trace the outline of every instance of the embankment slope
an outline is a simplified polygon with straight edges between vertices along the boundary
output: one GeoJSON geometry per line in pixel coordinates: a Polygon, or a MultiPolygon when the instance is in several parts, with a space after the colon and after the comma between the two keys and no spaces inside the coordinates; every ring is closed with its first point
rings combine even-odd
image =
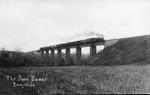
{"type": "Polygon", "coordinates": [[[114,44],[110,43],[110,44],[106,42],[107,45],[106,46],[104,50],[94,56],[88,58],[85,63],[88,65],[116,65],[133,64],[145,64],[150,62],[150,35],[143,35],[145,36],[141,36],[126,38],[118,39],[114,44]]]}

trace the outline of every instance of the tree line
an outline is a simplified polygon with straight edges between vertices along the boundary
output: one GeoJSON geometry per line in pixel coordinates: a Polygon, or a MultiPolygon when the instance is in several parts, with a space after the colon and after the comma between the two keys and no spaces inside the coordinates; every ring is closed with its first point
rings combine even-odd
{"type": "MultiPolygon", "coordinates": [[[[68,65],[66,66],[73,65],[78,65],[81,63],[77,63],[76,56],[75,54],[71,54],[70,64],[65,64],[65,54],[62,54],[62,59],[60,60],[57,59],[57,53],[55,56],[55,64],[51,64],[50,62],[51,60],[49,59],[48,63],[45,63],[44,59],[40,56],[40,53],[35,54],[31,53],[26,53],[17,51],[13,51],[1,50],[0,53],[0,67],[17,67],[32,66],[64,66],[68,65]]],[[[82,61],[84,58],[86,57],[83,57],[87,55],[83,55],[82,57],[82,61]]]]}

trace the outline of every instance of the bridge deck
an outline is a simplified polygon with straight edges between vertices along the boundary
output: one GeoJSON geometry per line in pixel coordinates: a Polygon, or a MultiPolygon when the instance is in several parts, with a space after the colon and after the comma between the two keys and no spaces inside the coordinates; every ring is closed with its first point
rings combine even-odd
{"type": "Polygon", "coordinates": [[[81,47],[89,46],[93,44],[100,45],[104,44],[105,42],[106,41],[102,38],[92,38],[84,40],[83,40],[72,42],[65,43],[51,46],[45,47],[40,48],[40,50],[54,49],[58,49],[71,48],[80,46],[81,47]]]}

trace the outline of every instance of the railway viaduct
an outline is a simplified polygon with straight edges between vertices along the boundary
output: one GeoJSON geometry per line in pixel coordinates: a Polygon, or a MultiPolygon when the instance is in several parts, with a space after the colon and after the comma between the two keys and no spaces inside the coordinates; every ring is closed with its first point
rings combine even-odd
{"type": "Polygon", "coordinates": [[[70,49],[72,48],[76,48],[76,57],[77,63],[81,61],[82,51],[82,47],[90,47],[90,56],[92,56],[96,54],[96,50],[97,50],[96,46],[99,45],[104,45],[105,43],[105,41],[103,37],[96,37],[98,38],[93,38],[77,41],[71,42],[55,45],[46,47],[42,47],[38,50],[36,51],[39,52],[40,52],[40,56],[41,56],[43,60],[44,58],[44,63],[47,63],[51,65],[51,66],[55,65],[55,50],[57,50],[57,61],[60,60],[61,60],[62,56],[62,49],[65,49],[66,53],[65,54],[65,65],[71,64],[70,63],[70,52],[71,54],[70,49]]]}

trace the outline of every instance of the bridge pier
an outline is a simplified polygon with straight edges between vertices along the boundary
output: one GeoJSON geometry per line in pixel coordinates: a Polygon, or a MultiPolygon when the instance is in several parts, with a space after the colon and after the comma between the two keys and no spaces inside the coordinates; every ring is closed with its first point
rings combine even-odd
{"type": "Polygon", "coordinates": [[[96,45],[92,44],[91,46],[90,44],[90,56],[92,56],[96,54],[96,45]]]}
{"type": "Polygon", "coordinates": [[[69,65],[70,63],[70,48],[66,48],[66,55],[65,60],[66,58],[65,62],[65,65],[69,65]]]}
{"type": "Polygon", "coordinates": [[[45,64],[46,66],[49,62],[49,50],[46,50],[46,55],[45,64]]]}
{"type": "Polygon", "coordinates": [[[81,47],[78,46],[76,49],[76,58],[78,64],[81,60],[81,47]]]}
{"type": "Polygon", "coordinates": [[[40,65],[44,63],[44,51],[42,50],[40,51],[41,55],[40,53],[41,57],[41,61],[40,59],[41,63],[40,65]]]}
{"type": "Polygon", "coordinates": [[[54,49],[51,49],[51,62],[50,62],[53,67],[54,65],[54,55],[55,57],[54,49]]]}
{"type": "Polygon", "coordinates": [[[61,63],[62,55],[61,49],[58,49],[57,56],[58,60],[58,64],[60,64],[61,63]]]}
{"type": "Polygon", "coordinates": [[[58,49],[58,58],[59,60],[62,56],[61,55],[61,49],[58,49]]]}

